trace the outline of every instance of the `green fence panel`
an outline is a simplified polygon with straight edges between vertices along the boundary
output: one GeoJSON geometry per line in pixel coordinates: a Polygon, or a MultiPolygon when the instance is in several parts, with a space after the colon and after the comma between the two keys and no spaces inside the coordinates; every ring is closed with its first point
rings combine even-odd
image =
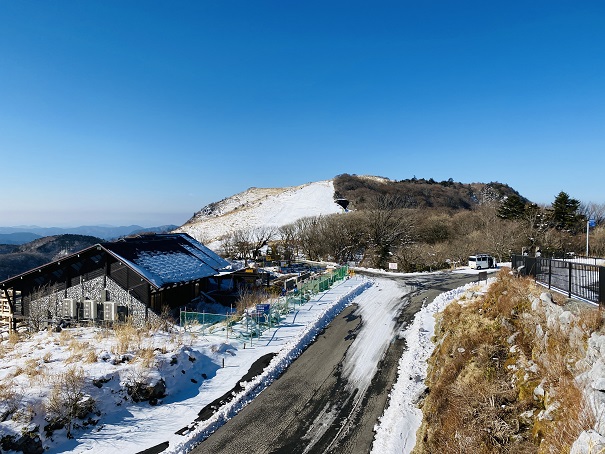
{"type": "MultiPolygon", "coordinates": [[[[327,290],[336,282],[345,278],[348,274],[348,267],[344,266],[318,277],[310,279],[300,285],[297,292],[278,297],[270,302],[271,306],[269,316],[248,317],[248,326],[244,329],[240,328],[232,329],[232,335],[236,338],[252,340],[259,337],[262,332],[279,324],[283,316],[307,302],[316,294],[327,290]]],[[[236,323],[236,318],[231,315],[181,311],[180,316],[180,324],[184,327],[194,324],[200,325],[203,333],[214,325],[227,322],[230,327],[236,323]]],[[[242,316],[238,321],[245,322],[242,316]]],[[[229,337],[229,327],[226,333],[229,337]]]]}

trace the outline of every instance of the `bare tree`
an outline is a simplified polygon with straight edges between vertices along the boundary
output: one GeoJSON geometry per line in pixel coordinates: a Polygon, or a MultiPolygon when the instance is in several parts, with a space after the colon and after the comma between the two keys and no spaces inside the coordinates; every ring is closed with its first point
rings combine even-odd
{"type": "Polygon", "coordinates": [[[221,255],[228,258],[236,258],[237,254],[237,250],[235,240],[235,232],[230,232],[222,238],[221,245],[221,255]]]}
{"type": "Polygon", "coordinates": [[[325,247],[325,253],[333,260],[339,263],[343,263],[359,259],[363,257],[367,248],[367,236],[364,231],[363,226],[363,216],[357,213],[350,213],[345,215],[339,214],[333,215],[325,218],[325,222],[322,231],[322,241],[325,247]]]}
{"type": "Polygon", "coordinates": [[[82,418],[94,409],[94,402],[91,398],[85,399],[85,395],[83,391],[84,383],[84,372],[82,368],[72,367],[57,376],[53,382],[54,384],[46,406],[48,418],[64,425],[66,429],[68,438],[73,438],[72,433],[73,423],[76,418],[82,418]]]}
{"type": "Polygon", "coordinates": [[[244,260],[246,265],[251,256],[252,241],[250,235],[250,231],[242,230],[238,230],[233,232],[232,239],[232,243],[234,252],[236,258],[244,260]]]}
{"type": "Polygon", "coordinates": [[[590,202],[586,203],[581,203],[579,209],[579,213],[587,219],[591,219],[595,221],[597,225],[603,224],[605,221],[605,204],[601,204],[590,202]]]}
{"type": "Polygon", "coordinates": [[[296,225],[294,224],[288,224],[278,228],[278,235],[280,239],[281,252],[285,260],[291,260],[298,255],[299,244],[296,225]]]}
{"type": "Polygon", "coordinates": [[[299,233],[299,240],[303,254],[310,260],[316,260],[320,259],[322,252],[321,231],[322,229],[323,217],[319,216],[313,217],[302,218],[294,222],[299,233]]]}
{"type": "Polygon", "coordinates": [[[605,227],[601,226],[597,226],[590,234],[589,242],[590,244],[590,255],[594,256],[603,257],[605,256],[605,227]]]}
{"type": "Polygon", "coordinates": [[[268,243],[268,241],[275,237],[277,232],[277,228],[272,226],[260,226],[253,229],[248,232],[248,238],[250,242],[250,249],[253,259],[257,260],[260,254],[260,249],[268,243]]]}
{"type": "Polygon", "coordinates": [[[411,244],[414,239],[414,223],[410,210],[400,209],[402,202],[397,196],[392,196],[387,194],[376,197],[372,202],[371,207],[366,213],[365,226],[369,246],[372,250],[373,254],[373,266],[384,268],[395,250],[399,247],[406,244],[411,244]]]}

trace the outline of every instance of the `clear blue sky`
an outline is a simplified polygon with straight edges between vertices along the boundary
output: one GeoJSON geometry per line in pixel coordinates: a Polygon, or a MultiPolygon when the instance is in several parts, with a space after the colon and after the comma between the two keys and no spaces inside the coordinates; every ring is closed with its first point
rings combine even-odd
{"type": "Polygon", "coordinates": [[[291,186],[331,178],[341,173],[378,175],[396,179],[420,177],[469,183],[497,181],[508,184],[536,203],[550,203],[561,189],[583,202],[605,203],[602,179],[605,160],[605,1],[342,1],[80,1],[0,1],[0,225],[74,226],[88,224],[181,224],[203,206],[251,187],[291,186]]]}

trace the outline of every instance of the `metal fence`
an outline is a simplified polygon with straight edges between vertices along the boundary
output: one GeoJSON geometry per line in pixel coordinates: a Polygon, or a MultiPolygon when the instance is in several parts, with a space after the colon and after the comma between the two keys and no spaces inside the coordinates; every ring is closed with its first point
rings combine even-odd
{"type": "Polygon", "coordinates": [[[309,301],[313,295],[327,290],[336,282],[348,276],[348,267],[344,266],[330,272],[299,282],[293,290],[282,296],[273,298],[267,305],[267,312],[249,311],[242,315],[228,314],[215,314],[203,312],[180,311],[180,325],[187,329],[193,329],[202,334],[211,333],[217,331],[225,331],[225,336],[250,341],[255,337],[259,338],[263,331],[279,324],[282,318],[288,313],[309,301]],[[237,323],[239,328],[233,326],[237,323]]]}
{"type": "Polygon", "coordinates": [[[521,274],[534,277],[537,282],[547,287],[561,292],[570,297],[575,297],[587,301],[600,304],[605,304],[605,267],[594,264],[584,263],[582,261],[555,259],[522,255],[512,255],[512,267],[521,274]]]}

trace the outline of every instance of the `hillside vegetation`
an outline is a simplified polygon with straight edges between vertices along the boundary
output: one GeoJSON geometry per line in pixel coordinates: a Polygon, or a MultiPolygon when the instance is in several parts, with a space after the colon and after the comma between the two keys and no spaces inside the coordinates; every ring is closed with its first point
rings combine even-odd
{"type": "Polygon", "coordinates": [[[9,248],[0,249],[0,281],[27,271],[64,256],[71,254],[95,244],[101,243],[105,240],[91,236],[66,234],[55,236],[43,237],[19,246],[13,246],[9,248]]]}
{"type": "Polygon", "coordinates": [[[210,206],[181,229],[203,242],[210,237],[211,247],[227,258],[247,260],[290,260],[302,258],[343,263],[354,262],[362,266],[386,269],[395,262],[399,271],[414,272],[448,268],[467,263],[469,255],[488,252],[500,262],[509,261],[512,253],[541,253],[545,256],[566,256],[583,253],[586,243],[585,228],[587,219],[596,219],[597,225],[592,234],[591,249],[595,255],[605,251],[605,217],[599,215],[603,206],[583,204],[561,191],[550,206],[540,206],[530,202],[507,185],[495,182],[463,184],[452,180],[437,182],[431,179],[412,179],[397,181],[381,177],[342,174],[327,182],[313,183],[295,188],[282,188],[282,193],[296,192],[300,197],[275,197],[252,189],[210,206]],[[314,190],[304,194],[300,188],[314,190]],[[314,188],[323,188],[320,195],[314,188]]]}
{"type": "Polygon", "coordinates": [[[602,326],[602,312],[593,308],[581,309],[576,307],[572,313],[551,302],[551,295],[543,293],[531,280],[516,278],[505,269],[499,273],[497,280],[483,297],[451,303],[438,317],[435,332],[436,347],[429,362],[426,396],[421,406],[424,418],[413,453],[567,453],[580,433],[594,426],[595,418],[573,379],[580,373],[589,335],[602,326]]]}
{"type": "Polygon", "coordinates": [[[525,203],[530,202],[508,185],[496,182],[486,183],[474,183],[466,184],[449,180],[438,182],[432,179],[420,179],[392,180],[384,178],[343,174],[334,178],[335,197],[347,199],[350,203],[352,209],[361,210],[371,208],[372,202],[377,196],[391,195],[397,198],[400,202],[399,208],[445,208],[457,210],[463,209],[467,210],[488,201],[498,201],[511,196],[517,196],[525,203]]]}

